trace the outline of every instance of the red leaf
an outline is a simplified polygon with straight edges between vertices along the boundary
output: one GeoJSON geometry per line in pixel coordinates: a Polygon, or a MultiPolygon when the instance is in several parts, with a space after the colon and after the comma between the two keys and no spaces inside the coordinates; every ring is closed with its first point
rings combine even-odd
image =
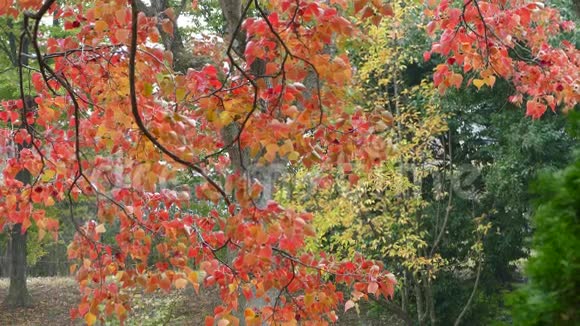
{"type": "Polygon", "coordinates": [[[355,0],[354,3],[354,12],[355,14],[362,10],[367,4],[368,0],[355,0]]]}
{"type": "Polygon", "coordinates": [[[393,10],[392,6],[389,4],[387,3],[380,7],[379,11],[382,15],[387,16],[393,16],[394,13],[393,10]]]}

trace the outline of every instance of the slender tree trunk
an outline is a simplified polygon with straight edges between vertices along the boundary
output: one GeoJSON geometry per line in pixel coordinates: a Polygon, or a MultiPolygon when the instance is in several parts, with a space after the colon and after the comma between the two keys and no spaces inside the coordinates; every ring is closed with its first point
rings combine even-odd
{"type": "Polygon", "coordinates": [[[421,284],[419,283],[420,279],[420,277],[414,277],[414,288],[416,303],[417,317],[418,325],[423,325],[424,308],[423,303],[423,297],[421,289],[421,284]]]}
{"type": "Polygon", "coordinates": [[[401,300],[401,308],[403,312],[407,313],[408,312],[408,308],[409,288],[409,281],[408,272],[404,270],[403,279],[402,295],[401,300]]]}
{"type": "Polygon", "coordinates": [[[425,294],[425,301],[426,299],[425,308],[426,309],[425,314],[428,314],[431,326],[436,324],[435,306],[431,280],[428,279],[428,277],[424,277],[423,282],[424,282],[425,294]]]}
{"type": "Polygon", "coordinates": [[[482,266],[483,260],[481,257],[480,259],[477,270],[476,278],[474,284],[473,289],[466,303],[456,320],[454,324],[454,326],[459,326],[461,323],[462,319],[466,313],[468,311],[477,290],[479,284],[482,266]]]}
{"type": "Polygon", "coordinates": [[[9,293],[5,301],[5,305],[12,307],[24,307],[32,305],[32,299],[28,291],[26,282],[27,276],[26,247],[26,242],[27,236],[26,232],[21,232],[21,224],[15,224],[12,228],[10,235],[10,280],[9,293]]]}

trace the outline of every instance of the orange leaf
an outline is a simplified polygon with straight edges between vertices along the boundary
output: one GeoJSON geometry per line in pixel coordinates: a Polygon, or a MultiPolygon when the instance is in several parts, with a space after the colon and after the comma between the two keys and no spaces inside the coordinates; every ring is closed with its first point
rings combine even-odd
{"type": "Polygon", "coordinates": [[[93,313],[89,312],[84,316],[84,318],[87,324],[88,325],[90,326],[95,324],[97,319],[97,318],[93,313]]]}
{"type": "Polygon", "coordinates": [[[495,83],[496,79],[496,77],[492,75],[486,78],[486,83],[489,87],[493,87],[495,83]]]}
{"type": "Polygon", "coordinates": [[[119,43],[128,43],[129,39],[130,32],[129,29],[116,29],[115,32],[115,37],[119,43]]]}
{"type": "Polygon", "coordinates": [[[174,21],[175,19],[175,13],[173,8],[169,8],[164,11],[164,12],[170,20],[174,21]]]}
{"type": "Polygon", "coordinates": [[[120,319],[126,315],[126,309],[122,304],[118,303],[115,306],[115,312],[120,319]]]}
{"type": "Polygon", "coordinates": [[[187,281],[187,280],[183,278],[179,278],[174,281],[175,288],[176,287],[178,289],[182,289],[186,287],[188,282],[187,281]]]}
{"type": "Polygon", "coordinates": [[[463,81],[463,77],[461,74],[453,73],[450,77],[450,84],[454,86],[458,89],[461,88],[461,85],[463,81]]]}
{"type": "Polygon", "coordinates": [[[96,21],[94,27],[95,32],[100,33],[102,33],[108,29],[108,25],[105,21],[99,20],[100,21],[96,21]]]}
{"type": "Polygon", "coordinates": [[[170,35],[173,35],[174,31],[174,29],[172,21],[169,19],[163,19],[161,25],[164,32],[170,35]]]}

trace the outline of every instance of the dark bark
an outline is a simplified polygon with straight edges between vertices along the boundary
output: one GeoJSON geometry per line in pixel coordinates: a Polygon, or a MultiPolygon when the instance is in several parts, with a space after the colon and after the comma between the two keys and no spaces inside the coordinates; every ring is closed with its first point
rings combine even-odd
{"type": "MultiPolygon", "coordinates": [[[[26,246],[27,236],[26,231],[22,232],[22,224],[19,223],[12,226],[10,234],[10,283],[8,295],[4,303],[10,307],[26,307],[32,305],[32,299],[27,288],[27,253],[26,246]]],[[[35,108],[34,98],[29,95],[24,95],[22,84],[24,82],[22,78],[23,73],[22,70],[24,66],[28,65],[28,40],[23,38],[23,44],[20,45],[19,62],[21,96],[24,102],[24,108],[21,113],[21,124],[18,128],[27,129],[30,127],[25,123],[28,112],[34,112],[35,108]]],[[[26,185],[31,184],[31,175],[29,171],[25,169],[16,174],[16,179],[26,185]]],[[[33,145],[24,143],[18,146],[19,154],[22,149],[31,147],[33,145]]]]}
{"type": "MultiPolygon", "coordinates": [[[[27,268],[27,232],[22,232],[22,224],[19,223],[12,226],[10,234],[9,254],[10,268],[9,266],[10,282],[9,293],[5,301],[6,305],[12,307],[26,307],[32,305],[32,299],[28,291],[26,282],[27,278],[27,268]]],[[[31,176],[29,170],[22,170],[16,175],[16,179],[24,184],[30,184],[31,180],[31,176]]],[[[27,95],[25,107],[22,114],[25,115],[28,110],[33,110],[33,98],[27,95]]],[[[20,151],[23,148],[30,147],[30,144],[24,144],[18,147],[20,151]]]]}
{"type": "Polygon", "coordinates": [[[32,299],[28,291],[26,282],[27,276],[26,247],[26,240],[27,236],[26,232],[21,232],[22,224],[14,224],[10,233],[10,279],[9,294],[5,300],[4,304],[10,307],[26,307],[32,305],[32,299]]]}
{"type": "MultiPolygon", "coordinates": [[[[2,256],[0,258],[0,277],[8,277],[10,273],[10,261],[9,263],[10,255],[10,243],[9,238],[7,238],[6,245],[2,252],[2,256]]],[[[4,230],[0,230],[1,231],[5,234],[9,234],[9,230],[6,226],[4,230]]]]}
{"type": "MultiPolygon", "coordinates": [[[[173,55],[174,71],[182,73],[186,73],[189,68],[200,69],[212,62],[209,58],[202,56],[194,56],[192,50],[187,48],[182,34],[176,20],[173,21],[174,29],[173,36],[164,32],[160,24],[158,25],[158,29],[161,35],[162,42],[166,50],[171,51],[173,55]]],[[[154,0],[150,1],[150,5],[146,5],[143,1],[137,0],[136,3],[138,10],[151,17],[152,16],[160,17],[162,19],[168,18],[168,16],[163,14],[167,9],[172,8],[168,0],[154,0]]],[[[183,0],[180,8],[178,8],[176,15],[176,19],[179,15],[184,6],[183,0]]]]}

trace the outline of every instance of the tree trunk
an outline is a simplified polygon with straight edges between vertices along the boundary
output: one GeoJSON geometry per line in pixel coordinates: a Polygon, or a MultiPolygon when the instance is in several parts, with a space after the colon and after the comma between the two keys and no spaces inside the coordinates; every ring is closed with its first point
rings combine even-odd
{"type": "MultiPolygon", "coordinates": [[[[9,245],[9,254],[10,268],[9,266],[10,281],[9,294],[4,303],[11,307],[26,307],[32,305],[32,300],[27,288],[26,280],[27,278],[27,231],[22,232],[22,223],[13,224],[10,234],[9,245]]],[[[20,181],[24,184],[30,184],[31,176],[29,170],[22,170],[16,175],[16,179],[20,181]]],[[[23,112],[23,116],[27,110],[31,110],[33,101],[31,97],[26,98],[27,103],[23,112]]],[[[19,150],[31,145],[24,143],[19,150]]]]}
{"type": "Polygon", "coordinates": [[[414,288],[416,303],[417,317],[418,325],[420,326],[424,324],[423,321],[424,312],[423,299],[421,289],[421,284],[419,284],[420,278],[421,277],[414,277],[414,288]]]}
{"type": "MultiPolygon", "coordinates": [[[[10,280],[9,293],[4,303],[10,307],[26,307],[32,305],[32,299],[27,288],[27,253],[26,246],[27,236],[26,231],[22,232],[22,224],[13,224],[10,234],[9,245],[10,249],[9,253],[10,269],[9,267],[10,280]]],[[[20,82],[20,88],[21,96],[24,102],[24,107],[21,113],[21,122],[26,121],[27,114],[34,111],[35,102],[33,96],[28,95],[24,95],[24,90],[22,86],[24,82],[21,78],[20,82]]],[[[19,57],[18,66],[22,77],[22,68],[28,64],[28,40],[24,39],[20,49],[23,53],[16,53],[19,57]]],[[[25,169],[16,174],[16,179],[26,185],[31,183],[31,175],[29,171],[25,169]]],[[[31,144],[25,143],[18,146],[18,156],[22,149],[31,147],[31,144]]],[[[20,128],[27,128],[26,123],[21,123],[20,128]]]]}
{"type": "MultiPolygon", "coordinates": [[[[7,236],[6,245],[6,247],[3,252],[3,256],[0,257],[0,277],[9,277],[10,271],[10,240],[7,236]]],[[[5,234],[9,233],[7,229],[5,229],[5,234]]]]}
{"type": "MultiPolygon", "coordinates": [[[[428,277],[429,276],[425,276],[422,278],[423,280],[425,296],[425,314],[429,316],[430,324],[431,325],[435,325],[436,323],[435,307],[434,298],[432,290],[432,286],[431,281],[428,277]]],[[[426,315],[425,318],[427,317],[426,315]]]]}
{"type": "Polygon", "coordinates": [[[26,242],[27,234],[21,232],[21,224],[15,224],[12,228],[10,235],[10,279],[9,294],[5,300],[4,304],[10,307],[26,307],[32,305],[32,299],[28,291],[26,282],[27,274],[26,249],[26,242]]]}

